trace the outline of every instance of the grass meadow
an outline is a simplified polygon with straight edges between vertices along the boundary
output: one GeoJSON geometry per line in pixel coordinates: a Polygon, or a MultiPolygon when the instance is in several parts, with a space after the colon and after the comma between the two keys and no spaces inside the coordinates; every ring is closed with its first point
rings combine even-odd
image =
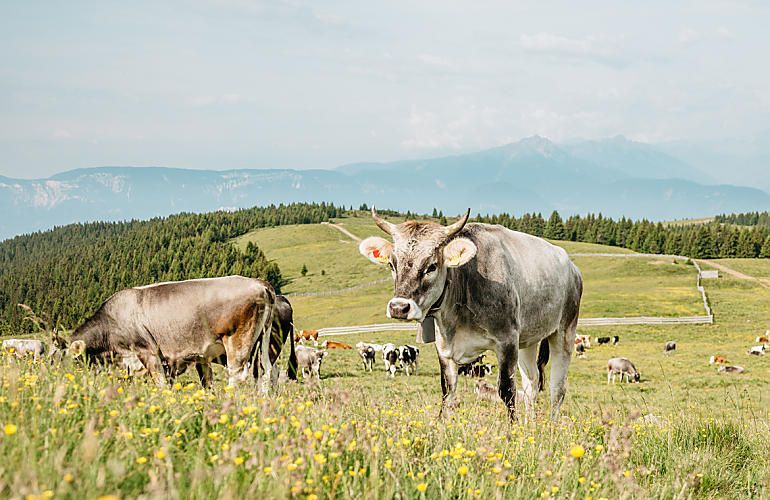
{"type": "MultiPolygon", "coordinates": [[[[761,498],[770,496],[770,428],[770,357],[750,357],[744,354],[755,338],[770,327],[770,292],[756,283],[727,275],[704,283],[716,318],[715,325],[641,326],[580,328],[580,333],[603,336],[620,335],[619,345],[589,348],[585,359],[572,358],[568,391],[559,421],[548,422],[548,390],[540,396],[535,420],[508,422],[501,404],[476,400],[472,379],[460,378],[458,409],[449,421],[436,420],[441,395],[438,365],[432,344],[420,345],[420,375],[385,377],[381,360],[373,373],[364,372],[355,350],[332,350],[322,365],[320,382],[281,383],[277,392],[262,400],[251,387],[226,388],[222,370],[216,366],[216,387],[205,392],[194,377],[185,374],[174,386],[157,387],[145,379],[92,370],[69,361],[59,365],[0,355],[0,455],[0,498],[244,498],[678,498],[761,498]],[[607,386],[605,368],[608,357],[628,356],[642,373],[641,383],[607,386]],[[720,375],[707,359],[716,353],[747,369],[742,375],[720,375]],[[663,343],[677,341],[676,354],[663,356],[663,343]]],[[[585,279],[582,317],[703,314],[692,266],[647,258],[575,257],[585,279]]],[[[258,230],[234,242],[240,246],[255,240],[292,280],[284,292],[292,293],[337,289],[387,277],[388,273],[359,256],[356,243],[333,228],[320,225],[258,230]],[[310,271],[303,278],[299,271],[304,263],[310,271]]],[[[291,298],[299,329],[386,321],[383,310],[392,290],[391,282],[342,294],[291,298]]],[[[359,341],[414,343],[412,334],[386,332],[334,338],[352,345],[359,341]]],[[[344,219],[345,227],[360,238],[378,232],[366,217],[344,219]]],[[[770,276],[770,262],[757,260],[740,264],[747,269],[770,276]]],[[[567,243],[570,253],[616,251],[602,247],[567,243]]]]}

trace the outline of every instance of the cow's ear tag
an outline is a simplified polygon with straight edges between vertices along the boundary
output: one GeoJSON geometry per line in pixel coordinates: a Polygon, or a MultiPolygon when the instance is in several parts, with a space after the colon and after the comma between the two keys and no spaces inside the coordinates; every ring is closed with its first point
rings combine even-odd
{"type": "Polygon", "coordinates": [[[445,262],[447,267],[458,267],[463,265],[473,258],[476,254],[477,248],[473,242],[466,238],[456,238],[447,244],[444,248],[443,253],[445,262]]]}
{"type": "Polygon", "coordinates": [[[359,252],[373,262],[379,264],[387,264],[389,260],[393,247],[392,243],[380,237],[370,237],[365,239],[359,244],[359,252]]]}
{"type": "Polygon", "coordinates": [[[430,343],[435,342],[435,319],[431,316],[427,316],[419,326],[418,329],[416,339],[416,343],[430,343]]]}

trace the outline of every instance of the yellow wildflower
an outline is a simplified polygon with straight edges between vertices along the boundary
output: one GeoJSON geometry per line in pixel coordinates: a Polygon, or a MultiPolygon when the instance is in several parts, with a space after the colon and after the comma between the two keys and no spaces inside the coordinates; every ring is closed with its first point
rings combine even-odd
{"type": "Polygon", "coordinates": [[[583,446],[581,445],[577,445],[573,447],[572,447],[570,451],[570,455],[575,458],[579,459],[580,458],[585,454],[585,450],[583,446]]]}

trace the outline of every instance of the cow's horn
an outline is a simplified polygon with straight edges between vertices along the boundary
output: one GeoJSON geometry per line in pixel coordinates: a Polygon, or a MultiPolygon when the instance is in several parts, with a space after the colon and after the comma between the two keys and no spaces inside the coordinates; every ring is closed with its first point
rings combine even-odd
{"type": "Polygon", "coordinates": [[[454,223],[450,225],[445,227],[446,235],[448,237],[450,237],[458,232],[463,228],[467,221],[469,217],[470,213],[470,208],[468,208],[464,216],[454,223]]]}
{"type": "Polygon", "coordinates": [[[388,234],[392,236],[393,232],[395,228],[395,224],[389,222],[380,217],[377,213],[374,204],[371,210],[373,219],[378,227],[388,234]]]}

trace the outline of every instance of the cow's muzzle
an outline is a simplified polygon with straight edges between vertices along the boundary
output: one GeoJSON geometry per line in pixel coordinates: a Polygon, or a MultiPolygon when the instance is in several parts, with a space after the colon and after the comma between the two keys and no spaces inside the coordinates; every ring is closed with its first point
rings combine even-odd
{"type": "Polygon", "coordinates": [[[388,302],[386,316],[393,319],[410,320],[421,320],[423,315],[421,309],[413,299],[393,298],[388,302]]]}

